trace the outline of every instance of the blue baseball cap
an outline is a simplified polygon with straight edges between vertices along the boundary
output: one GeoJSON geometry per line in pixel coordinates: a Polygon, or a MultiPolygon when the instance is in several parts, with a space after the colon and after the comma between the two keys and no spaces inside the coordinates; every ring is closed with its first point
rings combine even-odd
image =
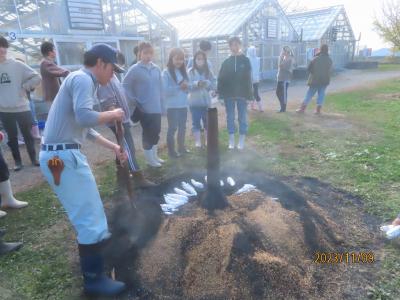
{"type": "Polygon", "coordinates": [[[125,71],[117,62],[117,50],[109,45],[107,44],[101,43],[95,45],[90,49],[87,52],[95,55],[106,63],[112,63],[114,67],[114,71],[118,73],[124,73],[125,71]]]}

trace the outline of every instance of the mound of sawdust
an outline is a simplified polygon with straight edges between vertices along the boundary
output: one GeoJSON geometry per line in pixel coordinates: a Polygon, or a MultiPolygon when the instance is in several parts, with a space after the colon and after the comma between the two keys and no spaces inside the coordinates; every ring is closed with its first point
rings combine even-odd
{"type": "Polygon", "coordinates": [[[318,215],[324,226],[311,221],[312,224],[305,224],[298,212],[285,209],[281,204],[259,191],[227,197],[231,207],[210,215],[196,204],[190,204],[185,214],[165,219],[154,241],[141,254],[137,270],[143,284],[154,292],[158,299],[321,299],[334,294],[321,287],[321,283],[331,281],[340,267],[333,269],[328,267],[324,270],[313,262],[314,257],[306,238],[305,230],[312,230],[311,234],[315,235],[321,249],[334,251],[336,238],[340,241],[339,229],[331,219],[320,209],[310,207],[312,214],[318,215]],[[330,235],[326,235],[329,228],[330,235]]]}

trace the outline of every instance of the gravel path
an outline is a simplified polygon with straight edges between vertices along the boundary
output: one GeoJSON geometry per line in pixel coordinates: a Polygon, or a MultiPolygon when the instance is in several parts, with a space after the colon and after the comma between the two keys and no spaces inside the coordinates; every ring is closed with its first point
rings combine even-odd
{"type": "MultiPolygon", "coordinates": [[[[375,82],[392,78],[396,78],[400,76],[400,71],[391,71],[389,72],[349,70],[341,73],[334,77],[331,84],[328,89],[328,93],[350,90],[369,86],[375,82]]],[[[21,153],[26,167],[19,172],[11,171],[11,179],[14,192],[19,192],[28,190],[44,181],[39,168],[30,166],[29,160],[24,146],[21,146],[21,153]]],[[[107,150],[95,146],[90,142],[86,142],[83,146],[83,151],[87,156],[92,166],[97,166],[114,157],[113,153],[107,150]]],[[[305,81],[297,81],[292,83],[289,92],[289,110],[292,110],[300,104],[306,92],[305,81]]],[[[274,110],[278,109],[278,102],[276,98],[273,85],[266,85],[261,88],[263,101],[267,110],[274,110]]],[[[141,126],[135,126],[132,130],[139,154],[141,155],[141,126]]],[[[11,169],[13,166],[13,160],[7,146],[3,144],[2,147],[5,158],[11,169]]],[[[163,122],[161,138],[161,148],[165,148],[166,119],[164,117],[163,122]]],[[[99,131],[107,137],[114,139],[111,131],[106,128],[100,128],[99,131]]],[[[224,110],[220,108],[221,121],[225,121],[224,110]]],[[[187,129],[191,129],[189,123],[187,129]]]]}

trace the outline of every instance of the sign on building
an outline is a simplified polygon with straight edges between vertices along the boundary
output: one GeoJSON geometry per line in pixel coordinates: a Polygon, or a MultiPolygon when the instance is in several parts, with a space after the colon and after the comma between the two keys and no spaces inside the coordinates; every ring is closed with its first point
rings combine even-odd
{"type": "Polygon", "coordinates": [[[101,0],[87,0],[83,1],[79,0],[66,0],[68,10],[70,27],[71,29],[90,30],[104,30],[104,24],[101,0]]]}

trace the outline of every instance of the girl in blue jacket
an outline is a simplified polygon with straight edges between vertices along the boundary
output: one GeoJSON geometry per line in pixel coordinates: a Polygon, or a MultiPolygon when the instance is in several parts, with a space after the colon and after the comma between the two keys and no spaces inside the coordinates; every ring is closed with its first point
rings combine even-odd
{"type": "Polygon", "coordinates": [[[189,81],[186,69],[184,50],[177,48],[171,50],[167,66],[162,75],[164,95],[165,107],[167,111],[168,128],[167,135],[167,143],[169,156],[172,158],[176,158],[186,154],[189,152],[185,146],[186,125],[187,119],[189,81]],[[178,152],[175,151],[175,135],[177,131],[177,136],[178,152]]]}
{"type": "Polygon", "coordinates": [[[198,51],[193,58],[193,66],[189,71],[190,92],[189,95],[189,104],[192,116],[192,129],[195,140],[195,146],[198,148],[202,147],[201,140],[201,129],[203,128],[207,131],[207,110],[211,103],[211,93],[215,94],[216,86],[216,79],[213,73],[209,68],[206,54],[202,51],[198,51]]]}

